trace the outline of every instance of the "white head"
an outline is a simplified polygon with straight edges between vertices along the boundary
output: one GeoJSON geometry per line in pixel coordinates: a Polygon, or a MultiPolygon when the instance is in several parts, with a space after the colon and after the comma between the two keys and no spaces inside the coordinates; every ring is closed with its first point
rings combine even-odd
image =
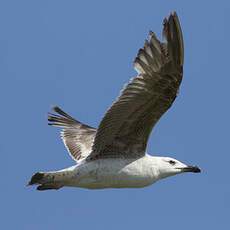
{"type": "Polygon", "coordinates": [[[175,159],[168,157],[156,157],[157,161],[157,164],[159,172],[159,177],[162,178],[175,175],[181,173],[188,172],[199,173],[202,171],[196,166],[187,165],[175,159]]]}

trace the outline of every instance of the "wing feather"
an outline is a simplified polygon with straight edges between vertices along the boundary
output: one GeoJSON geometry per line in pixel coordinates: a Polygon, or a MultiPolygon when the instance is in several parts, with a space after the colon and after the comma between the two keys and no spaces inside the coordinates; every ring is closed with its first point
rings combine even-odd
{"type": "Polygon", "coordinates": [[[107,157],[139,157],[145,154],[147,142],[152,129],[163,114],[169,109],[176,97],[182,79],[184,50],[183,49],[183,39],[181,30],[179,20],[175,12],[163,21],[163,35],[166,41],[161,43],[154,33],[150,32],[148,41],[145,41],[144,48],[139,50],[138,54],[134,62],[134,67],[139,72],[138,76],[132,79],[122,91],[118,98],[108,110],[105,115],[100,124],[95,137],[92,152],[87,159],[89,160],[107,157]]]}
{"type": "Polygon", "coordinates": [[[61,133],[61,137],[71,157],[76,161],[80,160],[85,158],[90,154],[94,138],[96,133],[96,129],[87,125],[84,124],[78,121],[66,113],[58,107],[54,107],[53,110],[57,113],[55,114],[49,114],[48,118],[49,124],[49,125],[61,127],[62,129],[61,133]]]}

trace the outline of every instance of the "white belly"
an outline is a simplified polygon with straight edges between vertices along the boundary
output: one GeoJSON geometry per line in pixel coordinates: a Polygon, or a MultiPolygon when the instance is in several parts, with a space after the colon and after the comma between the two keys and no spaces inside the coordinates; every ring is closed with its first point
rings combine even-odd
{"type": "Polygon", "coordinates": [[[103,159],[97,160],[90,162],[84,163],[79,165],[74,169],[72,178],[68,181],[66,185],[69,186],[88,188],[92,189],[107,188],[121,188],[128,187],[126,188],[139,187],[144,187],[149,185],[153,183],[157,180],[157,173],[149,160],[149,156],[148,155],[138,159],[134,160],[128,159],[103,159]]]}

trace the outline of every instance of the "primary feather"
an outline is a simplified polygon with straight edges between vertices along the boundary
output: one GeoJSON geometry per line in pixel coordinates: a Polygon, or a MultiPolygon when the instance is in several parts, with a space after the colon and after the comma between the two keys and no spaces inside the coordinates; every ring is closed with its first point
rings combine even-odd
{"type": "Polygon", "coordinates": [[[85,158],[90,154],[94,138],[96,133],[96,129],[80,122],[75,119],[56,106],[52,109],[57,113],[55,114],[50,113],[48,117],[49,125],[61,127],[62,129],[61,133],[61,137],[72,158],[76,161],[80,160],[85,158]]]}

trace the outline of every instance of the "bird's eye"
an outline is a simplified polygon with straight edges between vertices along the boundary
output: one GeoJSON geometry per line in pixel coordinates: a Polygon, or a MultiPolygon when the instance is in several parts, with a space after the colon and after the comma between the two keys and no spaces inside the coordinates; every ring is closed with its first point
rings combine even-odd
{"type": "Polygon", "coordinates": [[[175,165],[177,163],[175,161],[171,160],[168,162],[172,165],[175,165]]]}

